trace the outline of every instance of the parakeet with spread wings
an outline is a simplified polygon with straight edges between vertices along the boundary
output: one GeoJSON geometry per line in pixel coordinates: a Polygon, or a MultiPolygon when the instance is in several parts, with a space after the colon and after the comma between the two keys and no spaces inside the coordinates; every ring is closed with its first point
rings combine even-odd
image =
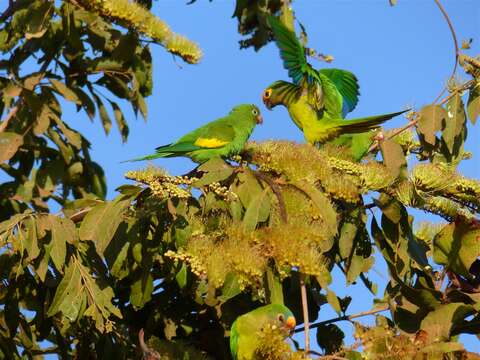
{"type": "Polygon", "coordinates": [[[304,134],[305,139],[311,144],[321,144],[334,139],[343,134],[354,134],[367,132],[378,127],[384,122],[406,111],[403,111],[349,120],[344,119],[345,115],[353,110],[358,102],[359,88],[357,79],[353,73],[339,69],[326,69],[316,70],[307,62],[306,50],[297,38],[294,32],[290,30],[274,17],[269,15],[268,20],[271,27],[285,67],[294,82],[276,81],[265,89],[262,96],[264,104],[270,109],[278,105],[282,105],[286,107],[291,118],[304,134]]]}

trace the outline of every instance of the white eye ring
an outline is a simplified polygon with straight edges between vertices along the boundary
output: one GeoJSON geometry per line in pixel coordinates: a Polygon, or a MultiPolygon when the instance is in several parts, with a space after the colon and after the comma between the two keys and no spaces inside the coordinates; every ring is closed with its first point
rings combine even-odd
{"type": "Polygon", "coordinates": [[[252,114],[256,116],[257,114],[258,116],[258,111],[255,109],[253,109],[252,112],[252,114]]]}

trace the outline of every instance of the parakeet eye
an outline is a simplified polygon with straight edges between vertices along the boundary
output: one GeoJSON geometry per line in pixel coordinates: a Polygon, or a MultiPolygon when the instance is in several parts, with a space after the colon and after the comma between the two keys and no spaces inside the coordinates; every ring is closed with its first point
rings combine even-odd
{"type": "Polygon", "coordinates": [[[282,323],[286,320],[285,319],[283,315],[284,314],[278,314],[277,316],[277,320],[282,323]]]}
{"type": "Polygon", "coordinates": [[[270,89],[268,89],[264,91],[264,93],[263,97],[266,99],[270,98],[271,94],[272,94],[272,90],[270,89]]]}
{"type": "Polygon", "coordinates": [[[256,109],[252,109],[252,113],[255,117],[256,116],[258,115],[258,110],[256,109]]]}

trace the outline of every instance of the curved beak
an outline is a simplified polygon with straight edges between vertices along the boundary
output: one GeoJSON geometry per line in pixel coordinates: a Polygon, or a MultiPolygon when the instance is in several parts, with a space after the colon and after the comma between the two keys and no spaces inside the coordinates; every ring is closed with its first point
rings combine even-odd
{"type": "Polygon", "coordinates": [[[267,108],[267,109],[271,110],[272,109],[272,105],[269,100],[269,99],[264,96],[262,96],[262,100],[264,104],[267,108]]]}
{"type": "Polygon", "coordinates": [[[285,322],[285,324],[290,331],[293,331],[296,325],[296,321],[294,317],[292,316],[289,316],[285,322]]]}
{"type": "Polygon", "coordinates": [[[262,124],[263,122],[263,118],[261,114],[258,114],[256,117],[256,123],[258,124],[262,124]]]}

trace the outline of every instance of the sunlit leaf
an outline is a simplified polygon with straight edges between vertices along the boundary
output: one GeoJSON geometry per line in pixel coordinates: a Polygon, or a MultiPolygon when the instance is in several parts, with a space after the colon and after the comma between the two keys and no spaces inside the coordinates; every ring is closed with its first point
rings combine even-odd
{"type": "Polygon", "coordinates": [[[8,160],[14,156],[18,149],[23,143],[23,138],[21,135],[11,132],[0,132],[0,163],[4,162],[8,160]]]}
{"type": "Polygon", "coordinates": [[[477,84],[474,88],[470,90],[467,106],[467,111],[468,117],[471,123],[475,125],[475,124],[477,120],[480,115],[480,84],[477,84]]]}
{"type": "Polygon", "coordinates": [[[417,128],[418,132],[422,135],[425,142],[431,145],[435,145],[436,139],[436,133],[442,129],[445,124],[447,117],[447,112],[442,106],[438,105],[427,105],[420,110],[419,119],[417,124],[417,128]]]}

